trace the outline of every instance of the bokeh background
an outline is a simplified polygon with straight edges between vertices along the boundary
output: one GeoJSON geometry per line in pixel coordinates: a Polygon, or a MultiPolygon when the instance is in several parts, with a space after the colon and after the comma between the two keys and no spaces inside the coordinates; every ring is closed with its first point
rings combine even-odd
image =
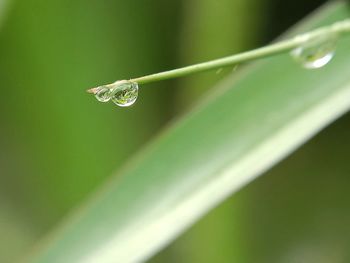
{"type": "MultiPolygon", "coordinates": [[[[137,104],[131,108],[121,109],[110,103],[102,105],[83,91],[87,88],[121,79],[126,79],[215,58],[250,49],[267,43],[326,1],[319,0],[218,0],[0,0],[0,79],[1,83],[0,110],[0,263],[14,262],[28,253],[35,244],[100,185],[109,176],[171,121],[185,113],[217,82],[241,67],[143,86],[137,104]]],[[[287,159],[211,212],[175,242],[149,261],[151,262],[350,262],[350,164],[348,160],[350,152],[350,116],[347,114],[287,159]]]]}

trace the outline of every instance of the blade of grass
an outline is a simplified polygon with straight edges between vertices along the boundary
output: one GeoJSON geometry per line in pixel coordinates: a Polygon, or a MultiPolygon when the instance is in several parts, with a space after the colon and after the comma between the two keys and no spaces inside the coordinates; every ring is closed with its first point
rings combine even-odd
{"type": "MultiPolygon", "coordinates": [[[[287,52],[299,47],[305,43],[321,36],[329,34],[336,34],[338,35],[350,33],[350,20],[338,21],[333,24],[299,35],[293,38],[284,40],[262,47],[255,49],[230,56],[209,61],[171,70],[148,75],[141,77],[131,79],[128,81],[140,84],[146,84],[169,79],[182,77],[198,73],[215,69],[219,69],[258,59],[272,56],[287,52]]],[[[127,80],[119,80],[115,82],[104,86],[111,89],[120,84],[125,82],[127,80]]],[[[99,87],[86,90],[89,93],[96,94],[99,88],[99,87]]]]}
{"type": "MultiPolygon", "coordinates": [[[[238,75],[228,79],[218,88],[217,92],[167,130],[124,168],[119,177],[108,182],[105,187],[77,212],[60,228],[42,243],[46,245],[34,258],[33,262],[130,262],[146,260],[180,234],[210,209],[275,164],[310,138],[324,127],[350,109],[350,79],[348,75],[348,69],[350,65],[349,38],[340,40],[335,60],[324,68],[314,71],[308,71],[293,63],[287,54],[269,58],[246,69],[238,75]]],[[[315,18],[298,28],[303,31],[346,18],[348,14],[346,5],[338,2],[330,5],[315,18]]]]}

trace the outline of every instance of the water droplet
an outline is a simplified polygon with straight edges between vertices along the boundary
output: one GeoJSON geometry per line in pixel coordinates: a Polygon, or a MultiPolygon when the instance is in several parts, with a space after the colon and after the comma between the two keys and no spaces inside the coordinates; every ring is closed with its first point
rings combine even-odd
{"type": "Polygon", "coordinates": [[[291,56],[299,63],[305,68],[310,69],[315,69],[320,68],[324,66],[330,62],[334,55],[338,38],[336,34],[327,32],[327,33],[321,35],[314,38],[305,40],[305,43],[304,43],[295,49],[291,51],[291,56]]]}
{"type": "Polygon", "coordinates": [[[111,98],[111,89],[108,88],[104,86],[100,86],[102,87],[98,87],[98,90],[95,95],[96,99],[101,102],[108,102],[111,98]]]}
{"type": "Polygon", "coordinates": [[[220,68],[216,70],[216,74],[219,74],[223,72],[223,68],[220,68]]]}
{"type": "Polygon", "coordinates": [[[116,82],[116,87],[112,89],[112,93],[111,91],[112,96],[111,98],[112,102],[119,106],[123,107],[127,107],[133,105],[137,99],[138,95],[138,84],[134,82],[124,81],[123,82],[117,83],[116,82]]]}

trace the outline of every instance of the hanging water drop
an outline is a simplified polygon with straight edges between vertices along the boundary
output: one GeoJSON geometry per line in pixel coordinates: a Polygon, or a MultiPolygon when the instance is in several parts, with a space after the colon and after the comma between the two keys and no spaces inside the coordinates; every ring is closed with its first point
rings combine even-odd
{"type": "Polygon", "coordinates": [[[307,40],[302,44],[298,47],[291,51],[291,56],[299,63],[305,68],[310,69],[315,69],[320,68],[324,66],[330,62],[334,55],[338,38],[336,34],[328,32],[326,33],[311,39],[307,40]]]}
{"type": "Polygon", "coordinates": [[[111,98],[111,89],[108,88],[104,86],[100,86],[102,87],[98,87],[98,89],[96,93],[95,94],[96,99],[101,102],[108,102],[111,98]]]}
{"type": "Polygon", "coordinates": [[[111,98],[112,102],[119,106],[123,107],[127,107],[133,105],[137,99],[138,95],[138,84],[134,82],[124,81],[119,83],[118,83],[115,88],[112,89],[111,93],[112,97],[111,98]]]}

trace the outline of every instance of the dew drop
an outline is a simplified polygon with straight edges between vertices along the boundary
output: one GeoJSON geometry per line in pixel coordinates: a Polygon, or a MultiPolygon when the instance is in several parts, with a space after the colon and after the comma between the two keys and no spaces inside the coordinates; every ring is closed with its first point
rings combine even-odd
{"type": "Polygon", "coordinates": [[[123,107],[127,107],[133,105],[137,99],[138,95],[138,84],[134,82],[124,81],[122,82],[117,84],[115,88],[113,88],[111,93],[112,95],[111,99],[113,103],[114,103],[119,106],[123,107]]]}
{"type": "Polygon", "coordinates": [[[238,67],[238,64],[237,64],[232,68],[232,72],[233,72],[237,71],[238,67]]]}
{"type": "Polygon", "coordinates": [[[108,88],[104,86],[100,86],[102,87],[98,87],[98,90],[95,95],[96,99],[101,102],[108,102],[111,98],[111,89],[108,88]]]}
{"type": "Polygon", "coordinates": [[[324,66],[330,62],[334,55],[338,38],[336,34],[328,32],[312,39],[306,40],[303,44],[291,51],[291,56],[306,69],[315,69],[320,68],[324,66]]]}
{"type": "Polygon", "coordinates": [[[217,69],[215,73],[218,74],[219,74],[223,72],[223,68],[218,68],[220,69],[217,69]]]}

